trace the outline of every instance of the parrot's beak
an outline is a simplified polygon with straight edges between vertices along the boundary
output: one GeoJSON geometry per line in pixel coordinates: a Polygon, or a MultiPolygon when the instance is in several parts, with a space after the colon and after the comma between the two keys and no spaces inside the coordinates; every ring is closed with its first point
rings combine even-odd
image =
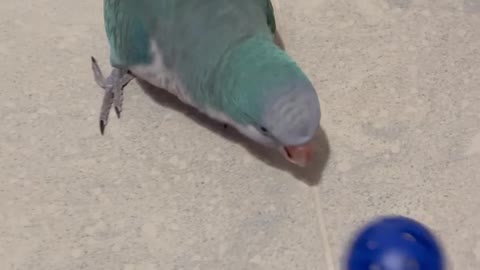
{"type": "Polygon", "coordinates": [[[286,159],[290,162],[301,167],[306,167],[307,164],[312,160],[313,154],[313,148],[311,144],[307,142],[307,144],[299,146],[287,146],[283,147],[281,152],[282,152],[286,159]]]}

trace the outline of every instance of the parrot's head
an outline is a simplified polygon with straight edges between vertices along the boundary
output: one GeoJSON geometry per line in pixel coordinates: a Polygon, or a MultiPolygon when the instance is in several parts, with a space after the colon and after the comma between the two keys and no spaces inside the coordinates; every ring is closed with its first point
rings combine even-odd
{"type": "Polygon", "coordinates": [[[252,102],[246,103],[243,109],[247,118],[244,125],[237,126],[240,131],[253,140],[269,147],[276,148],[290,162],[303,167],[309,163],[313,156],[313,150],[312,141],[316,134],[319,128],[320,116],[320,108],[317,96],[311,84],[307,81],[301,81],[304,83],[296,84],[286,84],[278,88],[273,89],[269,89],[269,95],[251,96],[252,102]]]}
{"type": "Polygon", "coordinates": [[[319,128],[320,116],[320,108],[317,96],[314,89],[308,81],[303,81],[299,84],[285,84],[279,89],[272,91],[272,96],[266,97],[262,107],[263,110],[255,127],[263,137],[262,140],[266,140],[269,144],[277,148],[286,159],[295,164],[301,166],[306,166],[313,156],[313,152],[312,141],[319,128]]]}
{"type": "Polygon", "coordinates": [[[254,39],[245,41],[230,57],[228,68],[229,74],[225,74],[229,78],[224,87],[229,89],[222,100],[223,104],[223,109],[231,119],[236,121],[235,125],[239,131],[256,142],[279,150],[282,155],[290,162],[303,167],[307,165],[313,156],[312,141],[319,129],[321,117],[319,99],[312,83],[292,59],[272,42],[259,39],[254,39]]]}

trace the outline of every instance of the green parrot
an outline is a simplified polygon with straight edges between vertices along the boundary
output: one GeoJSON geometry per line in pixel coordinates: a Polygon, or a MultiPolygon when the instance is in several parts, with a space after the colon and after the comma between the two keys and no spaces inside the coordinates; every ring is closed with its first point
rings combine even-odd
{"type": "Polygon", "coordinates": [[[317,94],[310,80],[296,63],[285,51],[277,30],[272,3],[268,0],[104,0],[104,21],[110,49],[111,74],[105,79],[96,60],[92,56],[92,67],[95,80],[105,91],[100,114],[100,130],[103,135],[108,121],[109,111],[113,105],[118,118],[122,110],[123,88],[134,78],[139,78],[171,93],[187,104],[213,119],[233,127],[245,136],[258,143],[278,150],[289,161],[299,166],[306,166],[313,157],[311,141],[319,129],[320,121],[320,106],[317,94]]]}

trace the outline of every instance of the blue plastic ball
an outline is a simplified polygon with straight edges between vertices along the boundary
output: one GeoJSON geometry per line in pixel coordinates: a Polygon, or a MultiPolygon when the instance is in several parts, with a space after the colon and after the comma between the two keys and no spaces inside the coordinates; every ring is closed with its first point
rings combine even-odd
{"type": "Polygon", "coordinates": [[[346,257],[346,270],[444,270],[445,261],[443,251],[439,243],[435,237],[426,226],[412,219],[401,216],[389,216],[382,217],[372,222],[360,231],[352,242],[346,257]]]}

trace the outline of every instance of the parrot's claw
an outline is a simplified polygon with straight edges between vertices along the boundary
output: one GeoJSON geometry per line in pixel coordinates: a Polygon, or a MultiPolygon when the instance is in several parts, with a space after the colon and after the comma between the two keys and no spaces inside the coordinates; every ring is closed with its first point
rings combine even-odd
{"type": "Polygon", "coordinates": [[[123,88],[135,77],[129,73],[128,70],[124,70],[116,68],[113,69],[109,77],[105,78],[95,58],[91,56],[92,64],[92,68],[94,75],[95,80],[98,85],[105,90],[105,92],[100,112],[100,131],[102,135],[103,135],[108,122],[109,114],[112,105],[114,106],[117,117],[120,118],[123,102],[123,88]]]}

